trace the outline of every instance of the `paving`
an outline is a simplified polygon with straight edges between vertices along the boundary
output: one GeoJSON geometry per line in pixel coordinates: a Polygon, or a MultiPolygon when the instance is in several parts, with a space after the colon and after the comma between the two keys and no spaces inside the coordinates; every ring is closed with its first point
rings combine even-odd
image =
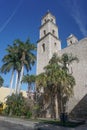
{"type": "Polygon", "coordinates": [[[78,127],[74,128],[69,128],[58,126],[53,125],[49,124],[45,124],[37,122],[34,122],[27,120],[15,118],[4,117],[0,116],[0,130],[87,130],[87,121],[85,125],[82,125],[78,127]]]}
{"type": "Polygon", "coordinates": [[[22,119],[16,118],[6,117],[0,116],[0,130],[34,130],[35,126],[37,122],[34,122],[22,119]],[[4,129],[1,129],[2,128],[4,129]]]}
{"type": "Polygon", "coordinates": [[[19,124],[9,123],[11,122],[0,121],[0,130],[32,130],[32,129],[26,126],[24,126],[19,124]]]}

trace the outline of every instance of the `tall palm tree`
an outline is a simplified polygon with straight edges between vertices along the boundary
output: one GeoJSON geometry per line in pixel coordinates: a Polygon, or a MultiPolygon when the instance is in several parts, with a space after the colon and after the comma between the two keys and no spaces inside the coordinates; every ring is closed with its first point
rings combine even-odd
{"type": "Polygon", "coordinates": [[[18,50],[16,46],[14,46],[8,45],[8,48],[6,49],[7,53],[8,54],[4,56],[2,60],[4,64],[2,65],[1,69],[0,69],[2,73],[6,73],[5,74],[11,70],[12,70],[12,73],[10,83],[10,96],[12,93],[12,88],[14,76],[14,71],[19,68],[20,68],[20,66],[18,54],[18,50]]]}
{"type": "MultiPolygon", "coordinates": [[[[67,100],[71,95],[73,91],[73,87],[75,85],[75,80],[74,77],[68,73],[67,69],[68,70],[68,68],[67,68],[67,62],[69,64],[72,63],[72,61],[77,60],[77,58],[70,57],[69,62],[68,59],[66,59],[66,56],[69,58],[68,54],[63,54],[63,56],[60,59],[55,53],[49,62],[49,64],[44,68],[45,70],[43,77],[39,78],[40,79],[40,82],[41,84],[38,84],[40,86],[40,85],[43,85],[41,87],[44,86],[43,84],[44,82],[43,82],[45,78],[45,87],[49,87],[50,93],[51,94],[51,103],[54,103],[52,102],[54,99],[52,97],[55,97],[56,101],[55,103],[56,103],[56,108],[57,110],[56,110],[56,117],[58,117],[58,113],[60,113],[63,112],[63,108],[65,107],[63,106],[63,101],[65,99],[65,97],[67,97],[67,100]],[[65,58],[63,59],[63,57],[65,58]],[[45,77],[47,77],[46,79],[45,77]],[[59,110],[57,108],[59,108],[59,110]],[[73,59],[71,60],[71,59],[73,59]],[[45,77],[44,76],[45,75],[45,77]],[[41,80],[43,80],[41,81],[41,80]],[[57,103],[57,102],[59,102],[57,103]],[[58,106],[59,105],[59,107],[58,106]],[[66,60],[65,60],[66,59],[66,60]]],[[[53,109],[53,107],[52,108],[53,109]]],[[[39,75],[40,76],[40,75],[39,75]]],[[[52,104],[53,105],[53,104],[52,104]]]]}
{"type": "Polygon", "coordinates": [[[44,95],[46,96],[46,100],[47,102],[47,97],[50,101],[51,115],[51,117],[55,117],[55,112],[54,108],[55,110],[54,105],[55,96],[57,89],[58,84],[59,82],[59,78],[58,80],[59,75],[60,65],[58,64],[59,58],[55,53],[49,62],[49,64],[45,67],[44,68],[45,72],[41,74],[37,77],[40,79],[35,82],[40,82],[36,85],[42,88],[43,86],[44,88],[44,95]]]}
{"type": "Polygon", "coordinates": [[[72,54],[70,54],[64,53],[60,58],[55,54],[54,54],[49,63],[53,64],[57,63],[55,64],[59,65],[59,71],[58,69],[53,73],[58,74],[54,76],[57,82],[57,86],[55,81],[54,83],[57,87],[56,86],[57,91],[56,89],[57,92],[55,96],[58,97],[58,100],[60,108],[59,113],[62,112],[63,112],[64,108],[64,104],[65,106],[66,102],[69,98],[73,93],[73,87],[75,84],[75,80],[73,76],[69,73],[68,69],[69,65],[75,61],[79,62],[77,61],[79,61],[77,57],[76,56],[72,56],[72,54]],[[65,101],[65,105],[64,102],[64,100],[65,101]],[[62,101],[63,99],[63,103],[62,101]],[[66,101],[65,100],[66,99],[66,101]]]}
{"type": "Polygon", "coordinates": [[[45,74],[44,72],[36,76],[36,101],[39,106],[40,110],[40,114],[42,117],[42,114],[45,118],[46,117],[46,113],[45,113],[47,108],[46,105],[49,101],[50,96],[50,92],[48,95],[48,90],[46,90],[47,88],[47,82],[46,81],[47,77],[46,72],[45,74]]]}
{"type": "Polygon", "coordinates": [[[14,76],[14,72],[16,69],[17,74],[16,75],[15,90],[17,94],[18,93],[19,94],[21,86],[22,76],[23,78],[24,67],[26,68],[27,72],[31,69],[32,65],[34,65],[36,58],[34,53],[33,52],[36,48],[34,44],[31,44],[29,40],[28,39],[25,43],[20,41],[21,40],[15,40],[13,45],[11,46],[10,44],[6,50],[7,52],[7,56],[6,54],[2,60],[4,64],[2,65],[1,70],[2,73],[6,73],[10,71],[11,69],[12,71],[12,73],[10,85],[11,90],[10,94],[10,96],[12,92],[12,88],[14,76]]]}
{"type": "Polygon", "coordinates": [[[18,39],[19,40],[15,40],[16,47],[17,45],[19,49],[19,53],[21,64],[22,69],[21,67],[20,78],[18,88],[18,94],[20,92],[22,79],[24,71],[24,67],[25,67],[28,73],[29,69],[30,71],[33,64],[34,65],[36,58],[36,57],[33,51],[37,49],[36,48],[34,44],[31,44],[30,40],[29,39],[24,42],[22,42],[22,41],[18,39]]]}
{"type": "Polygon", "coordinates": [[[51,104],[51,109],[54,110],[54,105],[53,106],[52,104],[54,104],[54,101],[55,103],[55,115],[52,115],[56,118],[58,118],[58,113],[59,109],[57,108],[59,108],[58,101],[58,91],[60,86],[59,85],[60,80],[59,76],[60,78],[61,68],[61,64],[59,64],[61,60],[60,57],[58,57],[56,53],[55,53],[50,60],[48,65],[44,68],[48,78],[47,80],[50,92],[51,96],[50,94],[51,98],[50,96],[51,100],[51,104]]]}
{"type": "Polygon", "coordinates": [[[63,87],[63,91],[60,93],[62,93],[60,97],[61,99],[62,97],[61,102],[61,107],[62,111],[61,109],[62,113],[64,111],[64,107],[66,104],[66,102],[73,93],[73,87],[75,84],[75,80],[73,76],[72,77],[72,73],[69,72],[69,67],[73,62],[77,62],[78,64],[79,60],[76,56],[73,56],[71,52],[70,54],[64,53],[61,57],[60,63],[61,63],[62,70],[61,75],[61,90],[63,87]],[[63,99],[63,103],[62,101],[63,99]],[[64,95],[66,96],[63,96],[64,95]]]}
{"type": "Polygon", "coordinates": [[[75,80],[73,76],[70,74],[66,72],[68,71],[62,70],[60,71],[59,80],[59,85],[57,93],[58,91],[58,97],[60,109],[60,113],[62,113],[66,111],[65,109],[66,105],[66,104],[69,99],[73,94],[73,88],[75,85],[75,80]]]}

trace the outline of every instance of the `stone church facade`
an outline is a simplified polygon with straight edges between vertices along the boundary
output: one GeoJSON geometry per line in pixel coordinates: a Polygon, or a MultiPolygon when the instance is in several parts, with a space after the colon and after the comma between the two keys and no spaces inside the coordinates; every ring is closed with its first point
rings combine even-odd
{"type": "Polygon", "coordinates": [[[85,109],[87,110],[87,37],[82,39],[78,41],[77,37],[72,34],[67,38],[67,47],[63,49],[61,47],[61,40],[59,38],[58,30],[58,26],[56,24],[56,20],[55,16],[54,16],[49,12],[47,12],[45,16],[44,16],[41,21],[40,32],[40,36],[37,45],[37,74],[41,74],[39,73],[43,72],[43,68],[47,65],[52,56],[55,52],[60,56],[64,53],[72,53],[72,55],[78,57],[79,61],[78,63],[76,62],[72,63],[72,64],[69,68],[72,74],[75,78],[76,82],[76,86],[74,88],[74,95],[69,101],[67,107],[67,112],[69,112],[69,113],[75,109],[77,106],[77,113],[83,111],[81,112],[86,111],[82,108],[80,107],[79,103],[82,101],[84,102],[83,104],[82,106],[84,105],[86,107],[85,109]],[[85,102],[83,101],[83,100],[85,96],[85,102]],[[79,105],[79,108],[78,106],[79,105]]]}

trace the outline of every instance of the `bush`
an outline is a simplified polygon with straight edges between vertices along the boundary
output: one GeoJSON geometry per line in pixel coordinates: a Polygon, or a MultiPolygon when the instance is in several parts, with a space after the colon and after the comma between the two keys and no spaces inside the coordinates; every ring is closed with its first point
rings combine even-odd
{"type": "Polygon", "coordinates": [[[27,118],[31,118],[32,114],[32,112],[28,111],[27,110],[26,116],[27,118]]]}
{"type": "Polygon", "coordinates": [[[3,110],[3,104],[4,103],[0,102],[0,114],[2,114],[3,110]]]}
{"type": "Polygon", "coordinates": [[[23,96],[21,92],[19,95],[15,94],[13,94],[7,98],[6,105],[6,109],[5,107],[4,112],[6,115],[15,116],[25,116],[30,118],[32,114],[31,113],[29,107],[29,105],[27,108],[26,100],[23,96]]]}

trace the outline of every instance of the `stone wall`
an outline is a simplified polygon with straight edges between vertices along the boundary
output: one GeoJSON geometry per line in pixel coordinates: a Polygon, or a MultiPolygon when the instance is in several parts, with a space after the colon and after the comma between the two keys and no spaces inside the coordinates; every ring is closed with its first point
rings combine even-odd
{"type": "Polygon", "coordinates": [[[60,40],[56,38],[51,34],[49,32],[49,34],[39,41],[38,40],[37,49],[37,74],[39,74],[45,70],[43,69],[48,63],[52,56],[54,52],[59,52],[57,51],[61,50],[61,44],[60,40]],[[43,43],[45,46],[45,50],[43,50],[43,43]]]}
{"type": "Polygon", "coordinates": [[[70,100],[68,104],[68,112],[70,112],[75,106],[76,105],[77,105],[80,100],[87,94],[87,38],[85,38],[81,40],[76,44],[74,44],[65,48],[66,49],[62,49],[60,53],[62,54],[65,53],[72,53],[72,55],[78,57],[79,61],[79,63],[75,62],[73,63],[71,67],[72,67],[72,74],[75,78],[76,82],[76,86],[74,88],[74,94],[72,98],[70,100]]]}

